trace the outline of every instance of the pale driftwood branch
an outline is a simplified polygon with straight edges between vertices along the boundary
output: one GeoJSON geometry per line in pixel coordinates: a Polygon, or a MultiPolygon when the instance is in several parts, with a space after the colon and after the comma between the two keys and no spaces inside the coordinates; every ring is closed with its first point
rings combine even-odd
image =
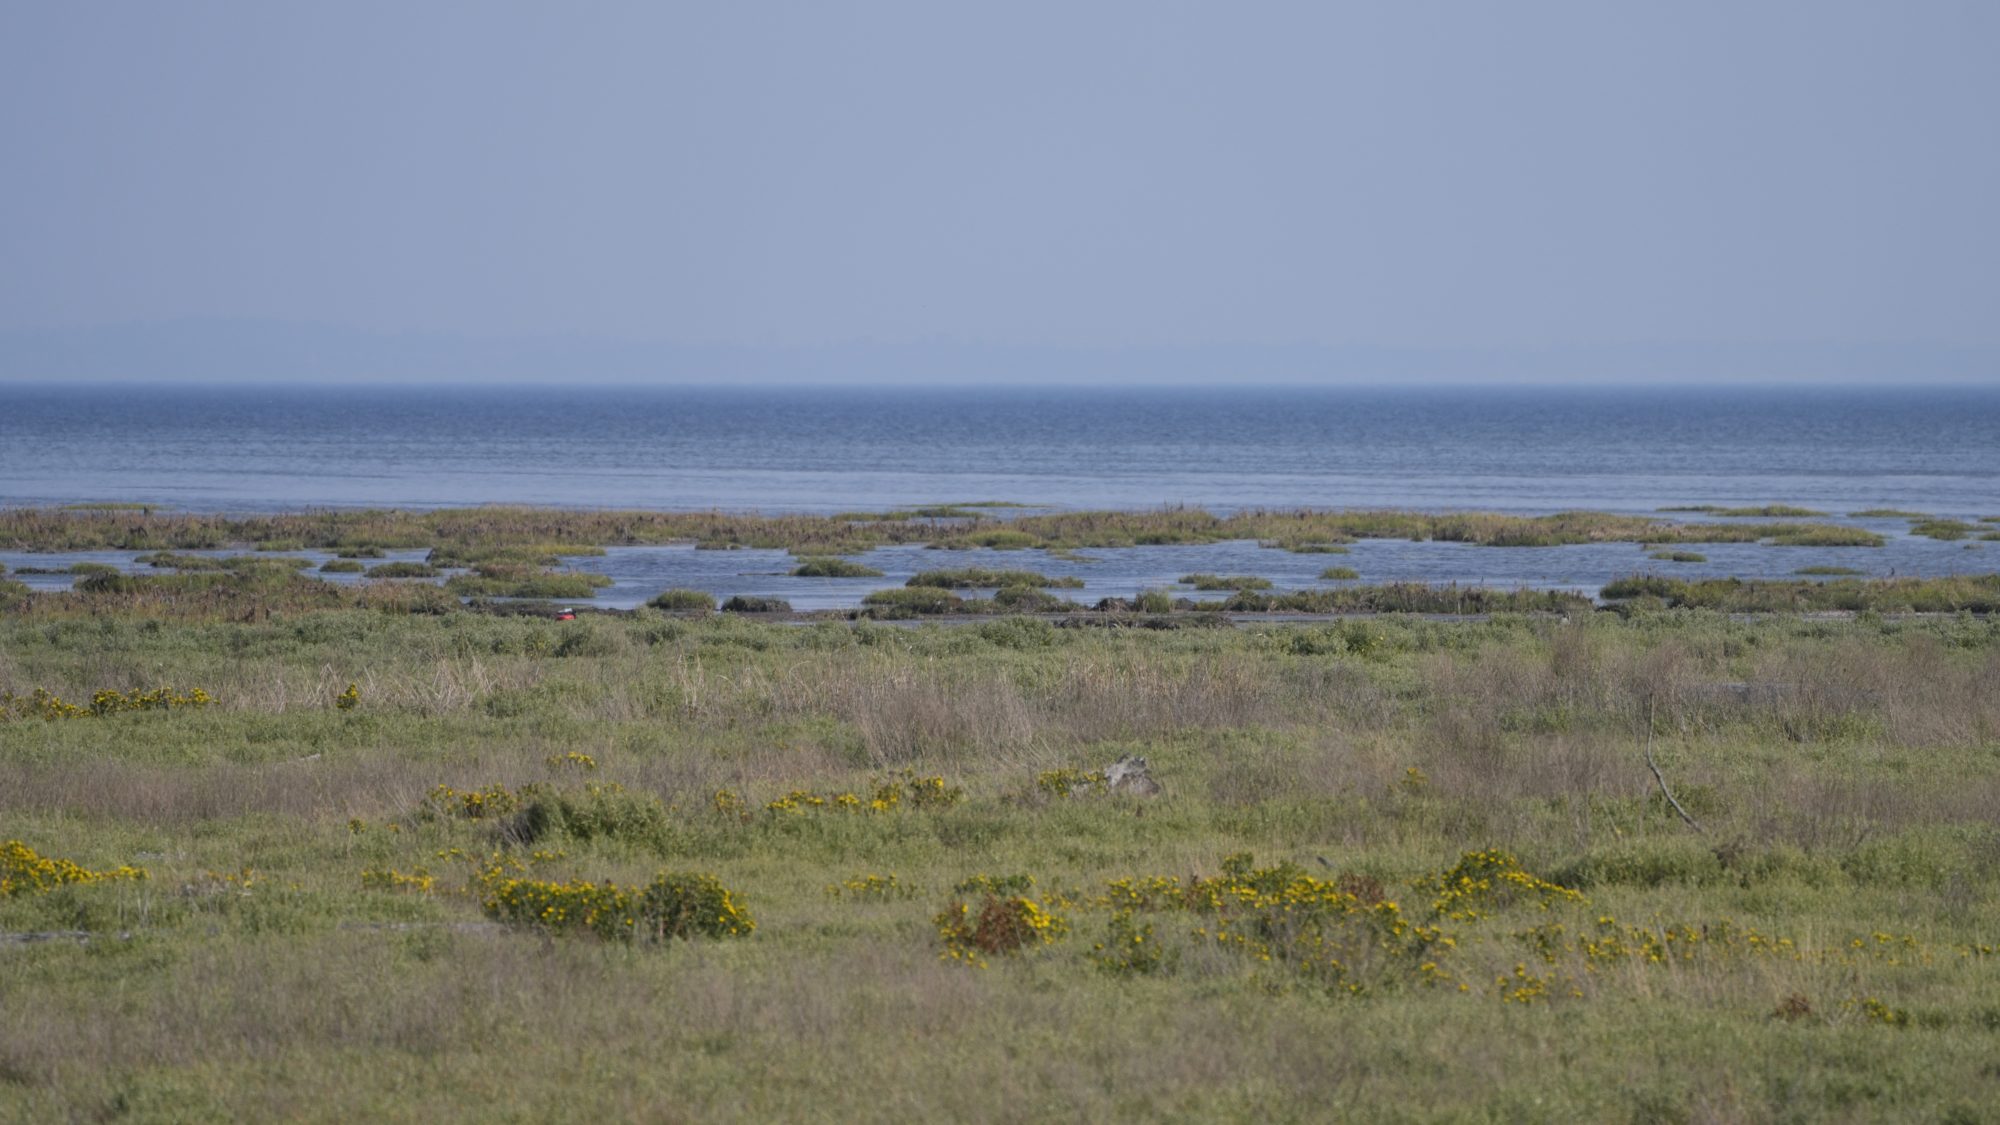
{"type": "Polygon", "coordinates": [[[1649,708],[1647,736],[1645,746],[1645,759],[1665,799],[1684,822],[1698,832],[1706,833],[1701,824],[1694,819],[1673,795],[1663,774],[1655,760],[1652,747],[1653,741],[1652,716],[1649,708]]]}

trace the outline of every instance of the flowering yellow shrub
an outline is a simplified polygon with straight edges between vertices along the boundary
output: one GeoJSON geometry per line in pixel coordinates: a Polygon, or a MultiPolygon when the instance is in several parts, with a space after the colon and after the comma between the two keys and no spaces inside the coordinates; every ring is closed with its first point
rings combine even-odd
{"type": "MultiPolygon", "coordinates": [[[[942,776],[918,776],[913,770],[905,769],[877,782],[867,797],[851,792],[821,794],[807,790],[796,790],[765,804],[767,812],[779,815],[800,815],[823,811],[881,813],[907,806],[920,809],[949,807],[963,799],[963,788],[947,785],[942,776]]],[[[740,806],[740,799],[727,789],[716,794],[715,804],[720,813],[740,806]]]]}
{"type": "Polygon", "coordinates": [[[488,819],[507,815],[520,807],[524,799],[531,798],[536,786],[530,785],[516,791],[497,784],[476,790],[460,791],[441,783],[434,788],[419,808],[419,816],[425,819],[453,818],[468,819],[488,819]]]}
{"type": "Polygon", "coordinates": [[[1115,909],[1154,911],[1189,907],[1188,891],[1179,878],[1164,876],[1130,877],[1109,882],[1100,903],[1115,909]]]}
{"type": "Polygon", "coordinates": [[[1456,983],[1440,964],[1457,942],[1437,927],[1410,921],[1397,903],[1384,899],[1376,881],[1354,876],[1322,881],[1289,862],[1258,869],[1248,854],[1225,858],[1220,875],[1209,877],[1131,877],[1112,881],[1092,904],[1113,910],[1106,940],[1098,946],[1098,964],[1118,972],[1155,972],[1171,965],[1171,953],[1162,949],[1151,928],[1135,922],[1138,913],[1173,911],[1206,916],[1192,936],[1309,983],[1357,994],[1379,985],[1406,981],[1432,985],[1456,983]]]}
{"type": "Polygon", "coordinates": [[[746,936],[754,930],[755,921],[713,874],[660,872],[646,887],[623,887],[610,882],[550,881],[524,877],[504,866],[495,866],[481,876],[483,910],[492,918],[513,924],[538,926],[553,931],[585,931],[609,940],[662,941],[673,938],[746,936]]]}
{"type": "Polygon", "coordinates": [[[904,769],[887,784],[893,785],[896,779],[901,781],[903,790],[908,796],[909,803],[918,808],[948,807],[958,803],[965,797],[962,787],[949,786],[941,776],[919,776],[909,769],[904,769]]]}
{"type": "MultiPolygon", "coordinates": [[[[1855,970],[1869,965],[1924,966],[1934,965],[1939,952],[1912,935],[1879,932],[1816,948],[1804,948],[1792,940],[1724,919],[1698,923],[1626,924],[1609,915],[1599,915],[1592,924],[1573,932],[1562,922],[1551,922],[1511,935],[1551,971],[1543,978],[1552,988],[1558,984],[1571,996],[1583,996],[1587,980],[1610,966],[1630,964],[1649,966],[1773,959],[1855,970]]],[[[1518,993],[1525,968],[1512,978],[1495,977],[1496,990],[1506,999],[1529,1001],[1550,994],[1547,988],[1525,995],[1518,993]]],[[[1991,949],[1964,945],[1955,948],[1960,957],[1990,956],[1991,949]]]]}
{"type": "Polygon", "coordinates": [[[360,693],[357,682],[350,682],[345,689],[335,699],[335,707],[340,710],[352,710],[357,707],[360,701],[360,693]]]}
{"type": "Polygon", "coordinates": [[[1175,959],[1157,938],[1151,923],[1138,924],[1131,909],[1117,911],[1110,919],[1105,940],[1094,945],[1093,961],[1102,969],[1120,975],[1151,975],[1171,967],[1175,959]]]}
{"type": "Polygon", "coordinates": [[[1457,943],[1439,928],[1409,921],[1395,901],[1365,901],[1332,881],[1317,879],[1289,862],[1258,870],[1246,854],[1225,859],[1220,877],[1190,879],[1181,899],[1182,908],[1213,915],[1213,921],[1195,934],[1265,964],[1274,965],[1313,983],[1359,995],[1378,982],[1414,981],[1427,984],[1451,983],[1438,960],[1457,943]]]}
{"type": "Polygon", "coordinates": [[[1557,902],[1581,903],[1585,898],[1579,892],[1541,879],[1524,870],[1512,854],[1496,849],[1465,853],[1453,868],[1420,878],[1413,883],[1417,889],[1435,894],[1433,913],[1456,921],[1472,921],[1519,901],[1530,901],[1545,910],[1557,902]]]}
{"type": "Polygon", "coordinates": [[[20,840],[9,840],[0,844],[0,898],[47,891],[62,885],[83,885],[120,880],[144,880],[147,876],[143,869],[124,865],[110,870],[93,871],[67,860],[41,856],[20,840]]]}
{"type": "Polygon", "coordinates": [[[1059,798],[1075,795],[1105,793],[1108,789],[1108,778],[1103,770],[1082,770],[1071,768],[1063,768],[1039,773],[1035,780],[1036,789],[1049,796],[1059,798]]]}
{"type": "Polygon", "coordinates": [[[568,769],[584,772],[595,771],[598,767],[596,760],[590,755],[575,751],[571,751],[560,755],[551,755],[545,758],[545,764],[552,769],[568,769]]]}
{"type": "Polygon", "coordinates": [[[216,701],[201,687],[182,692],[163,687],[148,691],[121,692],[113,689],[105,689],[94,692],[87,706],[70,704],[46,689],[38,687],[25,698],[7,692],[0,692],[0,718],[38,718],[49,720],[103,716],[116,713],[205,707],[216,701]]]}
{"type": "Polygon", "coordinates": [[[934,919],[943,948],[942,958],[984,968],[988,956],[1020,954],[1025,948],[1052,943],[1068,932],[1068,922],[1033,899],[1022,896],[1002,898],[987,895],[976,913],[965,902],[953,902],[934,919]]]}
{"type": "Polygon", "coordinates": [[[433,890],[436,878],[421,867],[409,873],[399,872],[392,868],[363,870],[360,877],[363,888],[427,894],[433,890]]]}
{"type": "Polygon", "coordinates": [[[909,885],[901,882],[894,873],[886,875],[866,874],[851,877],[839,883],[827,885],[826,894],[831,898],[873,899],[880,900],[913,898],[920,892],[909,885]]]}
{"type": "Polygon", "coordinates": [[[1874,997],[1867,997],[1856,1000],[1843,1001],[1842,1009],[1853,1010],[1858,1009],[1863,1018],[1882,1023],[1890,1027],[1907,1028],[1911,1021],[1910,1013],[1904,1009],[1894,1008],[1874,997]]]}

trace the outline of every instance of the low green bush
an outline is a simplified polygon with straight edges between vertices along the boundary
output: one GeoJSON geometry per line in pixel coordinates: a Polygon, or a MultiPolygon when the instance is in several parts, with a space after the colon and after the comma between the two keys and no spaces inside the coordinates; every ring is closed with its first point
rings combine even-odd
{"type": "Polygon", "coordinates": [[[674,588],[654,596],[647,604],[656,609],[671,612],[710,612],[716,609],[716,599],[707,592],[684,588],[674,588]]]}
{"type": "Polygon", "coordinates": [[[863,607],[874,617],[902,617],[959,613],[965,609],[965,602],[948,589],[930,587],[906,587],[874,591],[863,597],[863,607]]]}

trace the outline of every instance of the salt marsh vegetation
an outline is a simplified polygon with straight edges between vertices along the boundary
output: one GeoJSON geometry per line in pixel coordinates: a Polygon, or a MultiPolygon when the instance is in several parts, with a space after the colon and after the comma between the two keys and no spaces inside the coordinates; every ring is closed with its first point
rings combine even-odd
{"type": "Polygon", "coordinates": [[[0,719],[0,811],[9,892],[0,896],[0,1118],[556,1115],[673,1103],[705,1118],[999,1116],[1018,1110],[1236,1119],[1310,1118],[1333,1103],[1370,1118],[1976,1118],[1989,1101],[1997,986],[2000,618],[1751,617],[1664,607],[1451,621],[1404,617],[1172,630],[1073,629],[1007,616],[964,627],[764,623],[735,616],[593,615],[567,622],[392,601],[297,603],[286,575],[145,577],[269,584],[263,613],[230,602],[200,616],[120,593],[74,613],[61,593],[0,615],[0,690],[29,703],[0,719]],[[1149,759],[1159,796],[1123,797],[1088,779],[1133,754],[1149,759]],[[1649,757],[1700,829],[1667,804],[1649,757]]]}

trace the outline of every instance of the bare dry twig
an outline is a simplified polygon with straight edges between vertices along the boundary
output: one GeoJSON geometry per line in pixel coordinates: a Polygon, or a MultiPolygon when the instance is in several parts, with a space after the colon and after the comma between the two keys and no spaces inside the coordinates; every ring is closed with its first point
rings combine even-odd
{"type": "Polygon", "coordinates": [[[1649,706],[1647,734],[1645,746],[1645,757],[1646,763],[1656,780],[1665,799],[1683,821],[1698,832],[1706,833],[1701,824],[1694,819],[1673,795],[1663,774],[1656,762],[1652,747],[1654,737],[1651,708],[1649,706]]]}

